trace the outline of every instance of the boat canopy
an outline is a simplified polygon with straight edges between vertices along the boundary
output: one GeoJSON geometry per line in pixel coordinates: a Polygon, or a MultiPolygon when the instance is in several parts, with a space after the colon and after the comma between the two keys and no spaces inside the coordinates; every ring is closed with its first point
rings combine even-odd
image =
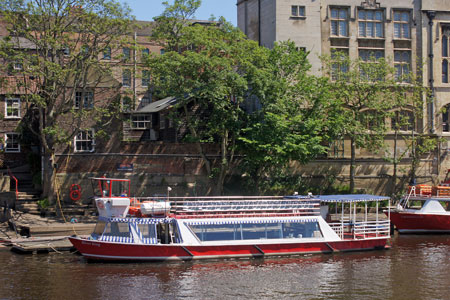
{"type": "Polygon", "coordinates": [[[102,221],[110,223],[126,223],[147,224],[153,224],[168,223],[172,223],[174,219],[170,218],[113,218],[99,217],[99,220],[102,221]]]}
{"type": "Polygon", "coordinates": [[[281,219],[283,218],[275,219],[249,219],[245,220],[239,219],[231,220],[221,219],[223,220],[218,219],[212,220],[203,220],[187,221],[186,224],[189,225],[217,225],[240,224],[257,224],[280,223],[300,223],[313,222],[317,222],[317,217],[315,218],[309,218],[281,219]]]}
{"type": "Polygon", "coordinates": [[[317,196],[316,198],[320,200],[322,202],[326,202],[331,203],[329,202],[340,203],[347,203],[362,202],[383,201],[388,200],[391,198],[384,196],[379,196],[367,194],[347,194],[343,195],[325,195],[317,196]]]}

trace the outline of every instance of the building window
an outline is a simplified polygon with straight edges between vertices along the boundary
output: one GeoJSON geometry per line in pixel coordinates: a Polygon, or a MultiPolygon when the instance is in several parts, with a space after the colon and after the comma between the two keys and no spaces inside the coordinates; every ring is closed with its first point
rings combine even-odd
{"type": "Polygon", "coordinates": [[[337,139],[329,144],[328,157],[331,158],[344,158],[344,139],[337,139]]]}
{"type": "Polygon", "coordinates": [[[160,116],[159,120],[160,120],[159,128],[162,130],[166,128],[166,119],[164,115],[160,114],[159,116],[160,116]]]}
{"type": "Polygon", "coordinates": [[[122,75],[122,85],[125,87],[130,87],[131,85],[131,71],[128,69],[124,69],[122,75]]]}
{"type": "Polygon", "coordinates": [[[332,49],[331,52],[332,63],[331,70],[331,76],[333,81],[339,80],[343,80],[346,73],[348,73],[349,67],[348,53],[348,49],[332,49]]]}
{"type": "Polygon", "coordinates": [[[124,47],[123,50],[123,59],[126,60],[130,60],[131,56],[131,52],[130,48],[126,47],[124,47]]]}
{"type": "Polygon", "coordinates": [[[128,112],[131,111],[132,107],[132,99],[130,97],[126,96],[122,98],[122,109],[124,112],[128,112]]]}
{"type": "Polygon", "coordinates": [[[348,9],[346,8],[332,8],[331,11],[331,34],[332,36],[336,36],[347,37],[348,35],[348,9]]]}
{"type": "Polygon", "coordinates": [[[94,134],[93,130],[88,130],[84,131],[81,131],[75,136],[74,141],[75,148],[75,152],[93,152],[94,150],[95,143],[94,138],[94,134]]]}
{"type": "Polygon", "coordinates": [[[20,118],[20,99],[18,98],[7,98],[5,101],[5,118],[20,118]]]}
{"type": "Polygon", "coordinates": [[[395,73],[395,77],[398,82],[410,82],[409,75],[411,63],[411,52],[409,51],[394,51],[394,61],[395,73]]]}
{"type": "Polygon", "coordinates": [[[83,108],[84,109],[89,109],[93,108],[94,104],[93,93],[92,91],[77,91],[75,94],[75,100],[74,107],[77,109],[83,108]]]}
{"type": "Polygon", "coordinates": [[[305,17],[305,6],[293,5],[291,7],[291,17],[305,17]]]}
{"type": "Polygon", "coordinates": [[[442,111],[442,131],[445,132],[450,132],[450,123],[449,125],[450,119],[450,104],[449,104],[445,106],[442,111]]]}
{"type": "Polygon", "coordinates": [[[367,110],[362,113],[360,117],[360,121],[368,130],[372,130],[376,131],[379,128],[385,124],[384,115],[378,113],[377,111],[373,110],[367,110]]]}
{"type": "Polygon", "coordinates": [[[141,107],[145,107],[147,105],[151,103],[151,99],[149,97],[145,97],[143,98],[142,98],[140,103],[141,107]]]}
{"type": "Polygon", "coordinates": [[[85,55],[88,55],[89,53],[89,46],[85,45],[84,44],[81,48],[81,53],[85,55]]]}
{"type": "Polygon", "coordinates": [[[360,66],[360,71],[361,79],[363,79],[369,81],[375,81],[382,80],[382,78],[379,78],[380,74],[372,74],[375,73],[371,71],[370,64],[375,63],[376,63],[378,59],[384,58],[384,50],[374,49],[360,49],[359,52],[359,57],[362,62],[363,62],[360,66]]]}
{"type": "Polygon", "coordinates": [[[19,144],[20,135],[17,133],[6,133],[5,136],[5,152],[15,153],[20,152],[20,142],[19,144]]]}
{"type": "Polygon", "coordinates": [[[110,47],[106,47],[103,52],[103,59],[106,60],[111,60],[111,49],[110,47]]]}
{"type": "Polygon", "coordinates": [[[450,53],[449,49],[450,33],[450,26],[444,26],[446,27],[442,27],[442,83],[449,83],[449,71],[450,53]]]}
{"type": "Polygon", "coordinates": [[[147,129],[151,127],[151,115],[133,115],[132,118],[132,128],[135,129],[147,129]]]}
{"type": "Polygon", "coordinates": [[[21,62],[17,62],[17,61],[13,63],[13,69],[17,71],[19,71],[23,70],[23,64],[21,62]]]}
{"type": "Polygon", "coordinates": [[[406,11],[394,11],[394,38],[399,39],[410,39],[410,13],[406,11]]]}
{"type": "Polygon", "coordinates": [[[142,59],[146,59],[148,58],[150,53],[148,48],[144,48],[143,50],[142,48],[142,52],[141,55],[142,59]]]}
{"type": "Polygon", "coordinates": [[[384,37],[383,26],[383,12],[380,10],[358,10],[358,15],[359,37],[376,38],[380,38],[384,37]]]}
{"type": "Polygon", "coordinates": [[[412,131],[414,127],[414,115],[412,111],[408,111],[404,110],[402,111],[396,111],[394,116],[391,119],[391,130],[408,131],[412,131]]]}
{"type": "Polygon", "coordinates": [[[67,57],[68,56],[70,55],[70,49],[68,45],[64,45],[62,51],[63,51],[63,55],[67,57]]]}
{"type": "Polygon", "coordinates": [[[148,87],[150,83],[150,71],[148,70],[143,70],[142,73],[142,86],[144,87],[148,87]]]}

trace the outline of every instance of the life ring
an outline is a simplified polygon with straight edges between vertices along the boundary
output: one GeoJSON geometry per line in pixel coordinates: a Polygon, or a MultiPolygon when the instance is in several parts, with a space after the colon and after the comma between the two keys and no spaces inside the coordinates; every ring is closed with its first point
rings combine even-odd
{"type": "Polygon", "coordinates": [[[81,196],[81,189],[80,185],[76,184],[72,184],[72,185],[70,189],[70,197],[72,201],[76,201],[80,200],[81,196]]]}

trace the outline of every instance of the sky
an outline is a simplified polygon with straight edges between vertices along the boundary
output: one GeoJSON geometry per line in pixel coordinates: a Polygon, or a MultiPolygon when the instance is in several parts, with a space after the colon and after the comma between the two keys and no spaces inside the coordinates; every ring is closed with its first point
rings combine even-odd
{"type": "MultiPolygon", "coordinates": [[[[225,17],[226,20],[237,26],[237,15],[236,0],[202,0],[201,7],[196,11],[195,18],[199,20],[208,20],[212,14],[217,18],[221,16],[225,17]]],[[[163,11],[165,7],[161,4],[164,0],[119,0],[122,2],[128,4],[137,20],[152,21],[154,17],[160,15],[163,11]]],[[[169,0],[169,3],[173,3],[173,0],[169,0]]]]}

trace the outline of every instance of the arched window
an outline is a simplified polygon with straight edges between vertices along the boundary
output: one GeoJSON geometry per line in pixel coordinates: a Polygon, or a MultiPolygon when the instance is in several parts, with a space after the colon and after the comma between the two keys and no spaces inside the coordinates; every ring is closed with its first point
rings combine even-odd
{"type": "Polygon", "coordinates": [[[443,26],[442,29],[442,79],[442,83],[449,83],[449,73],[448,75],[449,70],[449,66],[448,66],[450,59],[450,51],[449,47],[450,37],[450,26],[443,26]]]}

